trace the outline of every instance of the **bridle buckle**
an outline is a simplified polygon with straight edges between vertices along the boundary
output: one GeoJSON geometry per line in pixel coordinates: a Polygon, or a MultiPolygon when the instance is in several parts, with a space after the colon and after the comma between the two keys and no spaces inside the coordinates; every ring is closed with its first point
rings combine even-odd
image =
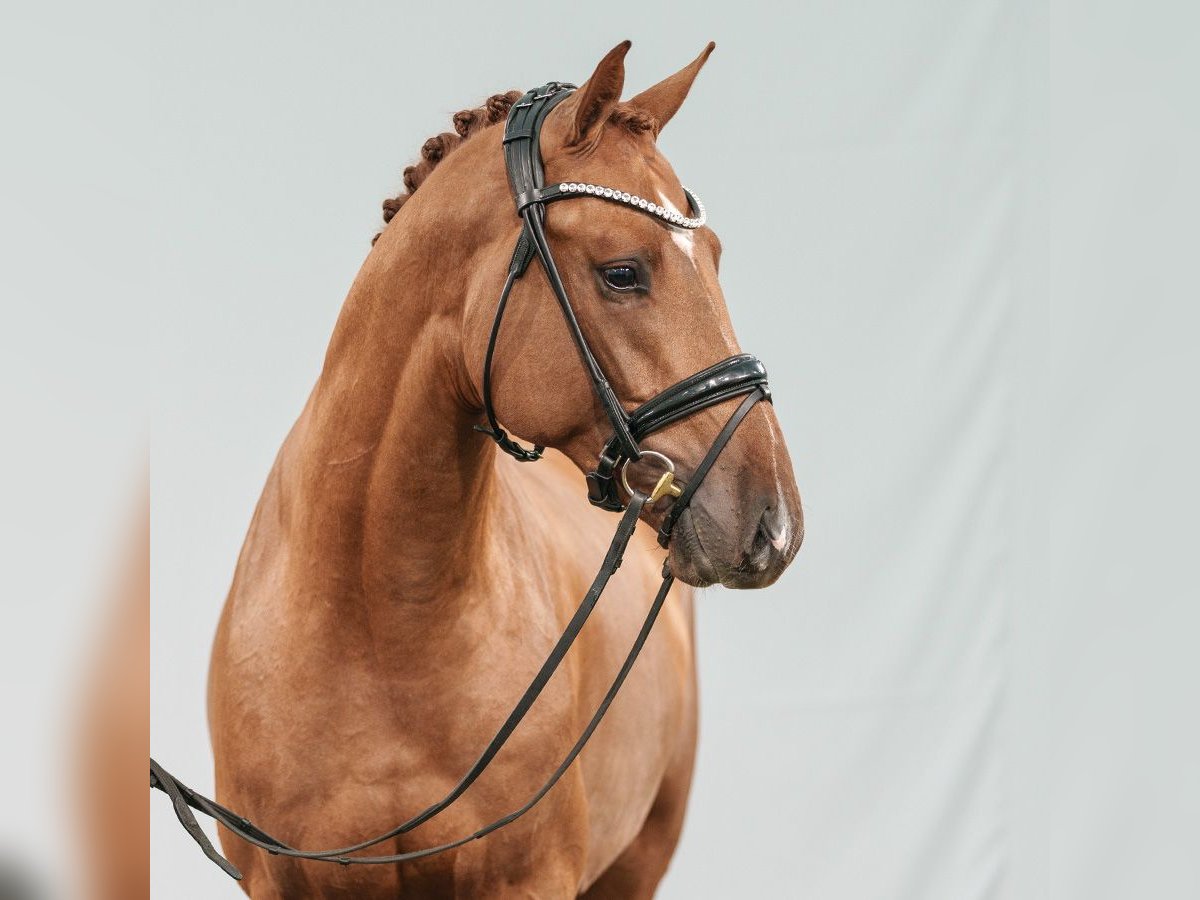
{"type": "Polygon", "coordinates": [[[552,81],[547,84],[531,98],[532,102],[547,99],[564,90],[572,90],[577,89],[576,85],[566,82],[552,81]]]}

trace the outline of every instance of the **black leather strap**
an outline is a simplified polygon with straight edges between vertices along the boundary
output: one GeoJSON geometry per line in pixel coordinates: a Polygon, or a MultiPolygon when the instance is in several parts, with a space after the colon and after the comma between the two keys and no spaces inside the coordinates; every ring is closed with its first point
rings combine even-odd
{"type": "Polygon", "coordinates": [[[558,82],[551,82],[526,93],[510,110],[503,140],[506,165],[510,185],[523,226],[494,319],[485,361],[483,400],[488,426],[475,428],[490,435],[505,452],[522,461],[532,461],[540,458],[543,448],[525,449],[511,439],[499,425],[492,401],[490,371],[501,320],[514,282],[523,274],[533,253],[539,257],[549,283],[559,304],[591,382],[624,453],[635,460],[641,454],[629,429],[626,414],[586,340],[553,259],[544,231],[544,197],[559,196],[557,189],[545,189],[540,146],[541,128],[548,113],[574,90],[574,86],[558,82]]]}
{"type": "Polygon", "coordinates": [[[494,353],[504,313],[513,284],[532,258],[532,250],[523,233],[514,251],[507,277],[500,295],[496,314],[491,328],[484,361],[482,390],[487,426],[475,425],[474,429],[490,436],[504,452],[521,462],[532,462],[541,458],[545,448],[539,444],[528,450],[512,439],[499,424],[492,401],[492,383],[491,376],[494,353]]]}
{"type": "Polygon", "coordinates": [[[759,401],[769,397],[765,384],[756,386],[737,408],[715,439],[708,452],[689,478],[680,496],[676,498],[661,524],[658,539],[660,546],[666,548],[670,541],[673,530],[680,516],[689,505],[700,485],[744,418],[759,401]]]}
{"type": "Polygon", "coordinates": [[[660,591],[620,671],[575,746],[535,796],[521,808],[462,839],[439,847],[386,857],[347,857],[412,830],[448,808],[477,780],[521,722],[567,654],[620,564],[648,497],[636,492],[620,521],[602,565],[591,586],[560,637],[508,717],[469,770],[445,797],[384,834],[349,846],[319,851],[299,851],[258,828],[249,820],[234,813],[183,784],[151,759],[151,787],[160,789],[172,798],[178,818],[208,856],[236,879],[241,874],[215,850],[188,807],[210,816],[241,838],[273,854],[309,860],[334,860],[343,864],[379,864],[409,860],[449,850],[496,830],[531,809],[559,780],[598,725],[634,663],[674,579],[666,569],[660,591]]]}
{"type": "Polygon", "coordinates": [[[538,207],[530,207],[523,212],[527,232],[533,241],[547,278],[555,294],[578,349],[596,394],[614,430],[614,438],[629,458],[636,459],[640,458],[640,450],[629,429],[628,417],[590,348],[583,334],[550,251],[545,235],[542,222],[543,211],[538,207]]]}
{"type": "MultiPolygon", "coordinates": [[[[551,82],[528,92],[509,110],[503,142],[507,174],[514,196],[524,195],[541,187],[544,176],[539,143],[541,126],[547,114],[574,89],[573,85],[551,82]]],[[[503,451],[519,461],[532,462],[541,458],[545,447],[535,445],[531,450],[512,440],[499,424],[493,403],[491,374],[495,349],[503,317],[513,285],[525,272],[535,253],[527,225],[523,225],[511,259],[508,274],[501,292],[489,337],[484,364],[482,390],[487,426],[476,425],[474,429],[490,436],[503,451]]]]}
{"type": "Polygon", "coordinates": [[[150,786],[166,793],[170,798],[178,820],[201,848],[207,857],[235,879],[241,880],[242,876],[241,872],[217,851],[197,821],[192,811],[194,792],[182,785],[151,758],[150,763],[150,786]]]}
{"type": "MultiPolygon", "coordinates": [[[[673,575],[666,573],[631,648],[596,710],[577,740],[554,771],[538,790],[520,807],[465,836],[442,844],[409,852],[379,856],[352,856],[304,853],[284,846],[273,839],[263,840],[259,831],[244,833],[221,818],[215,817],[242,839],[273,854],[319,861],[334,862],[344,865],[390,865],[417,860],[452,850],[485,836],[517,820],[536,806],[568,770],[593,734],[628,676],[649,635],[674,582],[673,575]]],[[[381,837],[359,846],[371,846],[389,838],[381,837]]]]}
{"type": "Polygon", "coordinates": [[[506,165],[510,185],[514,196],[544,186],[544,174],[540,150],[540,134],[545,118],[551,110],[570,95],[576,89],[575,85],[562,82],[551,82],[529,91],[509,109],[503,140],[506,165]]]}

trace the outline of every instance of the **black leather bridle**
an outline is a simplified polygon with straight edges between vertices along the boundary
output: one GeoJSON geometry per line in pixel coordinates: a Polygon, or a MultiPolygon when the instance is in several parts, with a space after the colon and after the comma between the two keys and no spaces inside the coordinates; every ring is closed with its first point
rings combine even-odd
{"type": "MultiPolygon", "coordinates": [[[[535,255],[540,259],[601,405],[614,431],[600,454],[596,468],[586,476],[590,503],[615,512],[625,508],[617,489],[616,473],[627,463],[641,459],[640,440],[674,422],[734,396],[748,394],[758,399],[770,399],[765,368],[756,358],[747,354],[732,356],[670,387],[628,414],[622,406],[584,336],[550,250],[544,228],[547,204],[571,198],[592,197],[609,200],[653,216],[675,228],[699,228],[707,221],[704,207],[692,193],[684,188],[693,216],[685,216],[646,199],[609,187],[571,182],[545,185],[540,149],[540,132],[547,113],[574,91],[574,85],[553,82],[525,94],[510,110],[504,137],[504,149],[509,182],[523,224],[511,261],[491,331],[484,364],[483,401],[488,425],[476,427],[494,439],[501,449],[520,461],[537,461],[544,447],[523,448],[500,427],[492,402],[491,370],[496,342],[513,283],[524,274],[535,255]]],[[[667,518],[659,542],[666,547],[677,516],[667,518]]],[[[675,502],[681,513],[686,504],[675,502]]]]}
{"type": "Polygon", "coordinates": [[[349,846],[321,851],[301,851],[264,832],[247,819],[188,787],[150,759],[150,785],[171,797],[177,817],[208,857],[234,878],[242,878],[239,870],[217,852],[196,819],[193,810],[208,815],[243,840],[274,855],[352,865],[393,864],[424,858],[456,848],[510,824],[534,807],[568,770],[599,724],[639,655],[675,579],[664,561],[662,582],[628,655],[580,737],[539,790],[523,806],[458,840],[419,850],[383,856],[350,856],[409,832],[451,806],[489,766],[543,690],[573,644],[621,561],[642,512],[667,496],[674,499],[659,529],[658,543],[667,548],[675,524],[735,431],[757,402],[771,399],[764,367],[755,357],[744,354],[730,357],[669,387],[631,412],[626,412],[605,376],[582,331],[554,261],[544,230],[547,203],[578,197],[593,197],[619,203],[654,217],[674,228],[699,228],[707,219],[701,202],[686,188],[691,217],[614,188],[573,182],[545,186],[539,145],[542,125],[548,113],[575,89],[574,85],[552,82],[526,93],[509,111],[504,138],[505,161],[516,207],[523,224],[499,300],[486,351],[483,380],[483,402],[488,425],[476,427],[493,438],[501,449],[521,462],[540,459],[544,447],[523,448],[500,427],[492,402],[491,371],[495,346],[512,287],[537,255],[554,291],[596,393],[614,431],[587,477],[589,502],[606,510],[624,511],[599,572],[567,626],[509,716],[459,783],[442,799],[384,834],[349,846]],[[640,449],[639,441],[672,423],[731,398],[745,395],[685,484],[676,481],[674,463],[659,452],[640,449]],[[629,488],[624,467],[652,454],[668,467],[649,494],[629,488]],[[625,486],[629,501],[622,503],[617,484],[625,486]]]}

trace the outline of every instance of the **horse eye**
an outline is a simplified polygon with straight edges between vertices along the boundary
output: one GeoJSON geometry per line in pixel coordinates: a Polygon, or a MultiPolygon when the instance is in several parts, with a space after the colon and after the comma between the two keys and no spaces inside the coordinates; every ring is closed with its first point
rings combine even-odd
{"type": "Polygon", "coordinates": [[[618,291],[631,291],[638,287],[638,273],[634,267],[627,265],[605,267],[602,273],[605,283],[611,288],[618,291]]]}

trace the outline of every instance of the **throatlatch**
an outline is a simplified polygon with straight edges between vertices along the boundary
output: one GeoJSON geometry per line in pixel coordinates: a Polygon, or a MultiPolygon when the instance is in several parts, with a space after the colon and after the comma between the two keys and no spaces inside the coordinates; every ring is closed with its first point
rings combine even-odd
{"type": "Polygon", "coordinates": [[[541,458],[544,447],[523,448],[500,427],[491,397],[491,370],[499,329],[514,282],[524,274],[535,255],[539,258],[614,433],[601,451],[596,469],[587,475],[589,499],[593,504],[614,511],[624,511],[599,572],[563,632],[507,718],[459,783],[443,798],[384,834],[346,847],[313,851],[298,850],[258,828],[250,821],[188,787],[150,759],[150,786],[170,796],[178,819],[207,856],[235,879],[242,874],[216,850],[195,818],[194,810],[214,819],[239,838],[274,855],[346,865],[398,864],[452,850],[504,827],[527,813],[552,789],[582,751],[620,689],[646,641],[675,579],[664,562],[662,582],[627,656],[578,739],[548,779],[521,807],[457,840],[414,851],[377,856],[352,855],[404,835],[448,808],[480,777],[521,722],[567,654],[618,567],[641,514],[662,498],[674,498],[659,531],[659,544],[668,547],[673,527],[737,428],[757,402],[770,399],[765,368],[751,355],[732,356],[670,387],[628,414],[622,407],[585,338],[557,270],[544,230],[545,204],[575,197],[591,197],[618,203],[654,217],[669,227],[692,229],[704,226],[707,217],[702,203],[686,188],[691,217],[611,187],[572,182],[545,186],[539,144],[542,125],[548,113],[574,90],[574,85],[552,82],[525,94],[509,111],[504,140],[506,166],[522,228],[498,303],[486,353],[483,380],[483,402],[488,425],[475,427],[492,437],[503,451],[523,462],[541,458]],[[674,479],[674,463],[660,453],[641,450],[638,442],[646,436],[700,410],[741,395],[745,396],[684,486],[674,479]],[[630,489],[624,467],[645,455],[656,455],[667,467],[650,495],[630,489]],[[624,483],[630,498],[622,504],[617,483],[624,483]]]}

